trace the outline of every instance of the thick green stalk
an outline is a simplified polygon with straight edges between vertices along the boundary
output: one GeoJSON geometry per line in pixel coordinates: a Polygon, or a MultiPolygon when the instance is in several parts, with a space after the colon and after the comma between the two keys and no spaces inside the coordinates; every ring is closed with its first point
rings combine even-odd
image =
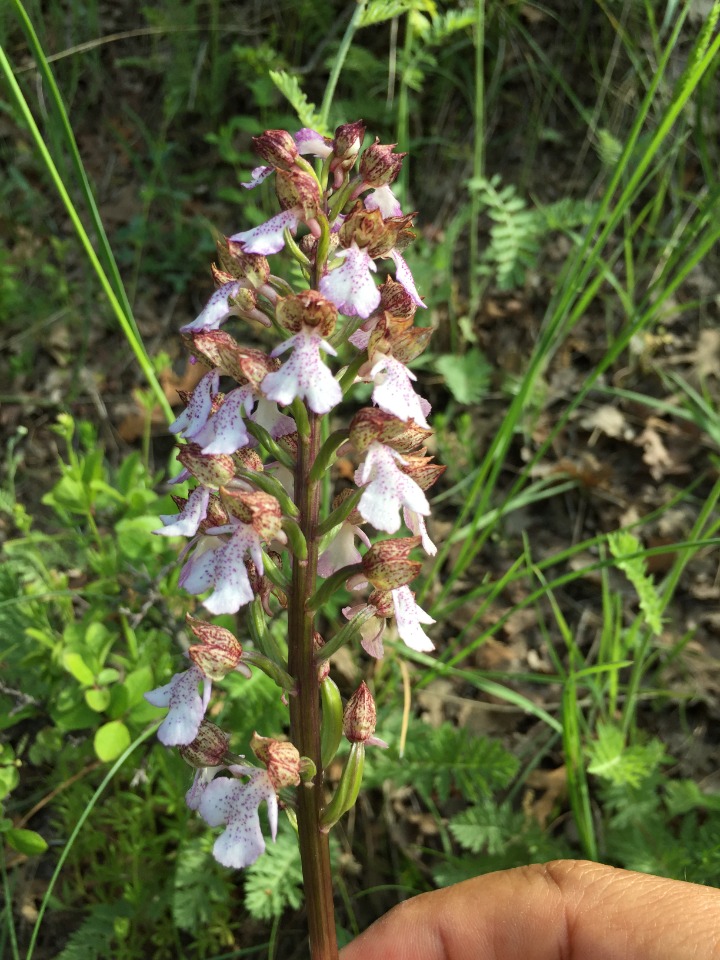
{"type": "Polygon", "coordinates": [[[320,832],[320,815],[323,802],[318,672],[313,651],[314,615],[306,604],[315,587],[318,551],[317,531],[320,500],[320,483],[310,481],[310,471],[319,451],[321,442],[321,424],[318,415],[309,413],[309,432],[300,436],[295,479],[295,501],[300,512],[298,523],[307,543],[307,561],[294,560],[288,614],[289,670],[297,685],[297,695],[290,698],[291,737],[300,754],[313,760],[318,770],[312,783],[298,788],[298,828],[308,922],[311,960],[338,960],[338,951],[335,928],[328,836],[320,832]]]}

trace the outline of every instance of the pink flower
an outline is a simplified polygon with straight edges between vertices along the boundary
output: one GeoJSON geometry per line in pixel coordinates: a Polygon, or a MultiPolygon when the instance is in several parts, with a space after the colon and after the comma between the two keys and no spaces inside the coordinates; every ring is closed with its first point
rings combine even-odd
{"type": "Polygon", "coordinates": [[[418,293],[409,267],[407,263],[397,250],[393,248],[388,255],[394,261],[396,268],[396,279],[405,289],[417,306],[425,308],[426,304],[421,299],[418,293]]]}
{"type": "Polygon", "coordinates": [[[429,428],[425,416],[431,406],[416,394],[411,385],[417,378],[404,364],[389,355],[381,355],[370,371],[369,377],[373,380],[375,385],[372,395],[372,400],[382,410],[395,416],[404,421],[412,419],[421,427],[429,428]]]}
{"type": "Polygon", "coordinates": [[[437,554],[437,548],[428,535],[425,522],[424,517],[405,507],[403,507],[403,514],[405,525],[411,530],[414,535],[419,535],[424,549],[429,556],[433,556],[437,554]]]}
{"type": "Polygon", "coordinates": [[[415,603],[414,594],[407,585],[391,591],[393,600],[396,623],[399,636],[409,647],[417,651],[426,652],[434,649],[434,645],[422,630],[420,624],[431,624],[435,622],[426,612],[415,603]]]}
{"type": "Polygon", "coordinates": [[[305,398],[311,410],[318,414],[325,414],[342,400],[342,392],[339,384],[320,357],[321,350],[335,357],[336,351],[313,329],[304,327],[299,333],[285,341],[273,350],[271,355],[276,356],[292,348],[292,355],[278,371],[266,375],[261,384],[261,388],[266,397],[282,405],[288,405],[295,397],[305,398]]]}
{"type": "Polygon", "coordinates": [[[161,515],[159,519],[165,524],[163,528],[153,531],[155,534],[167,536],[194,536],[197,532],[201,522],[206,518],[209,501],[210,492],[208,488],[201,485],[193,490],[181,512],[175,515],[161,515]]]}
{"type": "Polygon", "coordinates": [[[145,693],[145,699],[153,705],[159,707],[169,707],[168,713],[158,730],[158,737],[165,746],[187,745],[191,743],[196,737],[210,697],[212,683],[197,667],[193,666],[189,670],[174,675],[168,684],[145,693]],[[203,685],[202,698],[198,692],[198,685],[201,681],[203,685]]]}
{"type": "Polygon", "coordinates": [[[303,217],[303,211],[301,207],[293,207],[276,215],[264,223],[250,230],[237,233],[230,237],[231,241],[242,243],[244,250],[249,253],[261,254],[265,256],[279,252],[285,246],[284,230],[288,229],[294,233],[303,217]]]}
{"type": "Polygon", "coordinates": [[[354,474],[356,484],[365,488],[358,505],[358,509],[362,517],[377,529],[394,534],[400,527],[399,509],[404,506],[422,515],[429,515],[430,507],[423,491],[398,465],[405,462],[400,454],[384,444],[373,442],[368,448],[365,460],[354,474]]]}
{"type": "Polygon", "coordinates": [[[198,805],[199,813],[210,826],[218,826],[224,824],[226,828],[214,843],[213,852],[215,859],[224,866],[239,869],[252,864],[265,851],[265,843],[259,821],[259,806],[263,801],[267,803],[268,818],[273,842],[277,832],[278,806],[276,792],[267,771],[252,767],[236,765],[229,768],[235,776],[249,776],[249,780],[244,783],[237,779],[224,777],[215,779],[205,787],[198,805]]]}
{"type": "Polygon", "coordinates": [[[337,250],[337,257],[344,258],[342,265],[331,270],[321,278],[319,286],[320,292],[337,306],[338,310],[347,316],[358,316],[366,318],[376,309],[380,302],[380,293],[371,274],[378,269],[366,249],[358,247],[354,241],[348,248],[337,250]]]}
{"type": "Polygon", "coordinates": [[[170,433],[183,434],[188,438],[192,438],[203,428],[211,413],[213,397],[219,392],[219,373],[215,369],[203,376],[194,389],[186,408],[169,427],[170,433]]]}
{"type": "Polygon", "coordinates": [[[258,394],[256,410],[248,418],[253,422],[265,428],[274,440],[296,432],[297,428],[294,420],[290,417],[280,413],[276,404],[268,401],[264,396],[258,394]]]}
{"type": "Polygon", "coordinates": [[[359,563],[362,557],[355,545],[356,535],[369,548],[371,544],[369,539],[362,528],[345,521],[340,527],[334,538],[318,558],[317,571],[319,576],[326,578],[336,571],[346,566],[359,563]]]}
{"type": "Polygon", "coordinates": [[[251,306],[244,308],[237,303],[231,302],[241,291],[249,286],[246,282],[235,280],[222,285],[213,293],[208,302],[195,321],[180,328],[182,332],[204,331],[218,329],[227,318],[232,315],[243,316],[256,320],[265,326],[270,326],[271,323],[262,311],[251,306]]]}
{"type": "Polygon", "coordinates": [[[192,437],[193,441],[201,446],[203,454],[231,454],[248,445],[251,439],[242,420],[241,412],[243,408],[250,415],[254,404],[254,391],[250,385],[244,385],[229,392],[224,398],[219,408],[192,437]]]}
{"type": "MultiPolygon", "coordinates": [[[[213,584],[214,591],[203,601],[203,605],[212,613],[217,615],[235,613],[242,606],[253,601],[254,595],[244,561],[248,553],[260,575],[264,571],[260,537],[251,525],[238,522],[230,539],[212,553],[212,568],[207,570],[208,585],[213,584]]],[[[188,592],[202,592],[190,590],[187,581],[182,584],[188,592]]]]}

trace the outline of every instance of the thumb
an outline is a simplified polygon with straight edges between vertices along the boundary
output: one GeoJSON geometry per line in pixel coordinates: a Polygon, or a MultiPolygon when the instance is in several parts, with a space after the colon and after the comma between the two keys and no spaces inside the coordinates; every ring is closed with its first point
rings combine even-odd
{"type": "Polygon", "coordinates": [[[408,900],[393,909],[341,952],[341,960],[543,960],[673,960],[679,957],[707,960],[720,957],[720,891],[706,887],[632,872],[584,861],[559,861],[494,873],[408,900]]]}

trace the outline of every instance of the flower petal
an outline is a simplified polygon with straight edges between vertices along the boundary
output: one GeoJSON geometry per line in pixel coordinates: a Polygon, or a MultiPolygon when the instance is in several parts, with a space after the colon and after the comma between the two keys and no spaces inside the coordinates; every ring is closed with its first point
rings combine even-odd
{"type": "Polygon", "coordinates": [[[355,483],[365,488],[357,507],[362,517],[377,529],[394,534],[400,527],[399,509],[402,505],[419,513],[427,516],[430,512],[429,504],[421,488],[406,474],[401,471],[397,465],[397,461],[403,462],[402,457],[386,445],[375,442],[369,446],[365,460],[355,473],[355,483]]]}
{"type": "Polygon", "coordinates": [[[210,688],[211,684],[198,668],[194,666],[187,671],[175,674],[169,683],[145,694],[145,699],[156,707],[169,706],[168,713],[158,730],[158,737],[165,746],[187,745],[195,739],[205,712],[203,700],[198,692],[198,685],[202,680],[204,687],[203,693],[210,688]]]}
{"type": "Polygon", "coordinates": [[[311,410],[318,414],[325,414],[342,400],[342,391],[339,384],[321,358],[320,350],[333,354],[335,350],[316,333],[304,329],[293,337],[286,341],[273,351],[274,356],[292,346],[293,351],[291,356],[278,371],[266,375],[261,384],[261,389],[267,398],[283,405],[288,405],[296,397],[305,398],[311,410]]]}
{"type": "Polygon", "coordinates": [[[229,299],[236,296],[241,287],[241,283],[237,280],[221,285],[213,294],[195,321],[180,328],[182,332],[188,332],[218,329],[229,316],[237,309],[229,304],[229,299]]]}
{"type": "Polygon", "coordinates": [[[397,282],[401,283],[414,302],[419,306],[425,308],[426,304],[421,299],[418,294],[410,269],[407,263],[397,250],[391,250],[389,255],[395,263],[396,267],[396,278],[397,282]]]}
{"type": "Polygon", "coordinates": [[[201,430],[193,436],[194,442],[202,446],[202,454],[232,454],[250,443],[250,438],[241,415],[242,407],[248,413],[252,411],[254,400],[253,388],[246,385],[230,391],[225,397],[216,413],[209,419],[201,430]]]}
{"type": "Polygon", "coordinates": [[[382,410],[404,421],[412,419],[420,426],[425,428],[429,426],[425,418],[421,399],[412,388],[411,381],[416,379],[410,370],[402,363],[391,356],[383,355],[370,371],[370,378],[374,380],[375,386],[372,393],[372,400],[382,410]]]}
{"type": "Polygon", "coordinates": [[[203,486],[198,486],[191,493],[183,510],[178,515],[160,515],[161,521],[166,524],[163,528],[153,531],[155,534],[167,536],[194,536],[197,532],[199,525],[206,517],[210,494],[209,489],[203,486]]]}
{"type": "Polygon", "coordinates": [[[332,147],[320,133],[309,128],[302,128],[293,136],[300,155],[311,155],[320,159],[325,159],[332,151],[332,147]]]}
{"type": "Polygon", "coordinates": [[[251,171],[251,180],[248,182],[242,182],[239,184],[247,189],[253,189],[261,183],[272,173],[274,168],[271,166],[260,165],[251,171]]]}
{"type": "Polygon", "coordinates": [[[345,258],[342,265],[331,270],[320,279],[319,291],[338,307],[339,311],[347,316],[359,316],[366,319],[377,307],[381,298],[379,290],[371,275],[378,269],[365,249],[361,249],[353,242],[349,248],[338,251],[337,256],[345,258]]]}
{"type": "Polygon", "coordinates": [[[184,433],[186,437],[191,438],[202,429],[211,413],[213,396],[219,391],[219,373],[214,370],[203,376],[194,389],[187,406],[169,428],[171,433],[184,433]]]}
{"type": "Polygon", "coordinates": [[[203,605],[212,613],[216,615],[234,613],[241,607],[255,599],[244,562],[248,550],[259,550],[259,536],[249,524],[240,523],[230,540],[216,551],[213,572],[215,589],[211,595],[203,601],[203,605]]]}
{"type": "Polygon", "coordinates": [[[388,185],[385,185],[380,187],[372,189],[370,193],[364,198],[364,205],[367,210],[379,209],[384,220],[389,217],[398,217],[402,216],[402,209],[399,202],[388,185]]]}
{"type": "Polygon", "coordinates": [[[214,843],[213,854],[222,865],[239,869],[251,864],[264,852],[265,844],[259,822],[259,806],[264,800],[267,804],[272,838],[276,837],[277,821],[277,797],[266,771],[254,770],[248,783],[240,783],[237,779],[219,778],[210,783],[205,790],[199,805],[199,814],[213,827],[225,822],[227,828],[214,843]]]}
{"type": "Polygon", "coordinates": [[[287,228],[294,232],[297,228],[302,212],[301,208],[293,208],[281,212],[256,228],[235,234],[228,239],[237,242],[242,242],[245,252],[266,255],[277,253],[284,247],[285,243],[283,232],[287,228]]]}
{"type": "Polygon", "coordinates": [[[429,624],[436,622],[427,613],[415,603],[413,594],[408,585],[392,590],[396,622],[398,633],[401,638],[412,649],[423,652],[427,652],[434,649],[434,645],[421,628],[420,623],[429,624]]]}

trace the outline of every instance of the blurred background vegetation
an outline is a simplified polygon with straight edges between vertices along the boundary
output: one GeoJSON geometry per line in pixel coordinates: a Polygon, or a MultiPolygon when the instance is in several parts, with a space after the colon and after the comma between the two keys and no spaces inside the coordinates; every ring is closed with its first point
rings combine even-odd
{"type": "MultiPolygon", "coordinates": [[[[410,152],[398,188],[405,209],[417,209],[418,239],[407,253],[436,334],[415,370],[432,404],[437,457],[449,467],[435,498],[433,536],[442,549],[426,566],[418,597],[435,617],[433,658],[391,646],[381,663],[338,657],[335,666],[347,693],[363,676],[374,688],[389,752],[373,757],[362,799],[335,843],[339,936],[347,939],[403,897],[491,869],[559,856],[580,856],[713,885],[720,883],[718,496],[720,360],[718,6],[702,0],[550,0],[545,4],[509,0],[233,3],[211,0],[145,4],[14,0],[0,9],[3,80],[0,119],[0,312],[5,374],[0,392],[4,455],[0,493],[0,706],[4,908],[0,955],[69,960],[305,956],[299,863],[290,829],[245,876],[231,874],[211,860],[212,832],[184,808],[190,769],[150,737],[157,713],[141,696],[177,669],[189,603],[177,591],[176,545],[152,536],[158,514],[174,512],[164,481],[174,468],[166,415],[191,375],[176,335],[210,294],[214,238],[259,223],[272,209],[270,194],[241,188],[255,162],[249,139],[266,128],[298,129],[328,104],[327,127],[362,117],[372,135],[410,152]],[[85,247],[68,213],[69,205],[85,228],[85,247]],[[52,72],[68,116],[52,91],[52,72]]],[[[226,684],[216,706],[221,721],[243,744],[255,728],[282,734],[285,711],[262,676],[226,684]]]]}

